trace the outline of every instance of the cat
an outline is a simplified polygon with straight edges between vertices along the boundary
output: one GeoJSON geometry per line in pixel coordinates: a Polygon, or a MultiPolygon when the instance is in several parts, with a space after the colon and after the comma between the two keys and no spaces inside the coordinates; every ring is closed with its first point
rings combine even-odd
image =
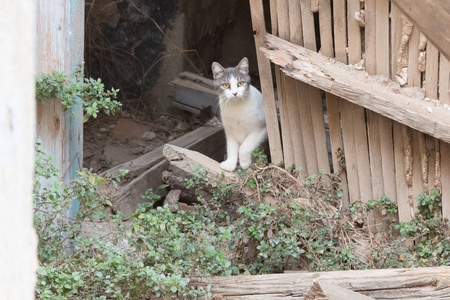
{"type": "Polygon", "coordinates": [[[252,151],[267,139],[267,133],[264,109],[262,99],[262,95],[254,86],[250,85],[249,66],[248,58],[244,57],[236,67],[224,68],[218,62],[213,62],[212,67],[212,71],[216,88],[219,94],[219,104],[221,117],[225,131],[227,146],[227,159],[220,164],[221,169],[231,172],[236,169],[238,161],[241,169],[247,169],[252,164],[252,151]]]}

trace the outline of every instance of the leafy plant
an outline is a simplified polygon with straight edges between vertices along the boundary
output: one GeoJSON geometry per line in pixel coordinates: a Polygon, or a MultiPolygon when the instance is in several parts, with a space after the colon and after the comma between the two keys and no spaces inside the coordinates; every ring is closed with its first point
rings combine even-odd
{"type": "Polygon", "coordinates": [[[73,78],[69,79],[64,73],[53,70],[52,74],[42,74],[36,77],[36,99],[42,102],[47,99],[55,99],[61,102],[65,111],[75,106],[81,104],[84,113],[83,121],[86,122],[92,115],[95,119],[101,110],[107,115],[114,114],[122,104],[116,100],[119,90],[113,88],[110,90],[105,91],[104,86],[100,79],[85,78],[83,73],[81,64],[77,69],[73,78]]]}

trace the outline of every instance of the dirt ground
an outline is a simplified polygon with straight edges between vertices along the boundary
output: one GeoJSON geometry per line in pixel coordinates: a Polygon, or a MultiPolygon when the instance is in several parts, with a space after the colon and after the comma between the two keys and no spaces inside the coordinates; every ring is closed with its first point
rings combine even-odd
{"type": "Polygon", "coordinates": [[[121,163],[131,160],[189,132],[201,125],[200,120],[187,113],[181,112],[177,112],[173,114],[162,114],[151,117],[149,114],[137,113],[131,114],[122,110],[114,116],[101,115],[96,119],[91,118],[84,126],[84,135],[83,156],[84,160],[83,167],[91,170],[96,173],[105,171],[121,163]]]}

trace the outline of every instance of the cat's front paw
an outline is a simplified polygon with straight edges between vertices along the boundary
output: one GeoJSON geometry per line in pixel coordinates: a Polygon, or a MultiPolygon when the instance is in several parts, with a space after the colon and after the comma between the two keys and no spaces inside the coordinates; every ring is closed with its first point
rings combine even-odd
{"type": "Polygon", "coordinates": [[[225,161],[224,161],[220,164],[220,168],[226,171],[228,171],[230,172],[235,170],[237,163],[227,160],[225,161]]]}
{"type": "Polygon", "coordinates": [[[243,158],[241,158],[239,162],[241,169],[243,169],[244,170],[249,168],[252,162],[251,156],[250,158],[241,159],[243,158]]]}

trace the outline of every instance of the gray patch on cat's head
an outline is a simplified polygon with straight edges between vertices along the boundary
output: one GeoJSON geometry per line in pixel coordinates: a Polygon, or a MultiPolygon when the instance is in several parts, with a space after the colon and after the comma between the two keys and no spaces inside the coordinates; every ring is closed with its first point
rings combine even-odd
{"type": "Polygon", "coordinates": [[[238,81],[245,81],[247,88],[250,84],[250,77],[248,74],[249,70],[248,67],[249,65],[248,60],[245,56],[236,67],[230,67],[226,68],[222,67],[219,63],[213,61],[212,68],[213,73],[215,86],[220,90],[221,85],[229,82],[231,78],[235,78],[238,81]]]}

